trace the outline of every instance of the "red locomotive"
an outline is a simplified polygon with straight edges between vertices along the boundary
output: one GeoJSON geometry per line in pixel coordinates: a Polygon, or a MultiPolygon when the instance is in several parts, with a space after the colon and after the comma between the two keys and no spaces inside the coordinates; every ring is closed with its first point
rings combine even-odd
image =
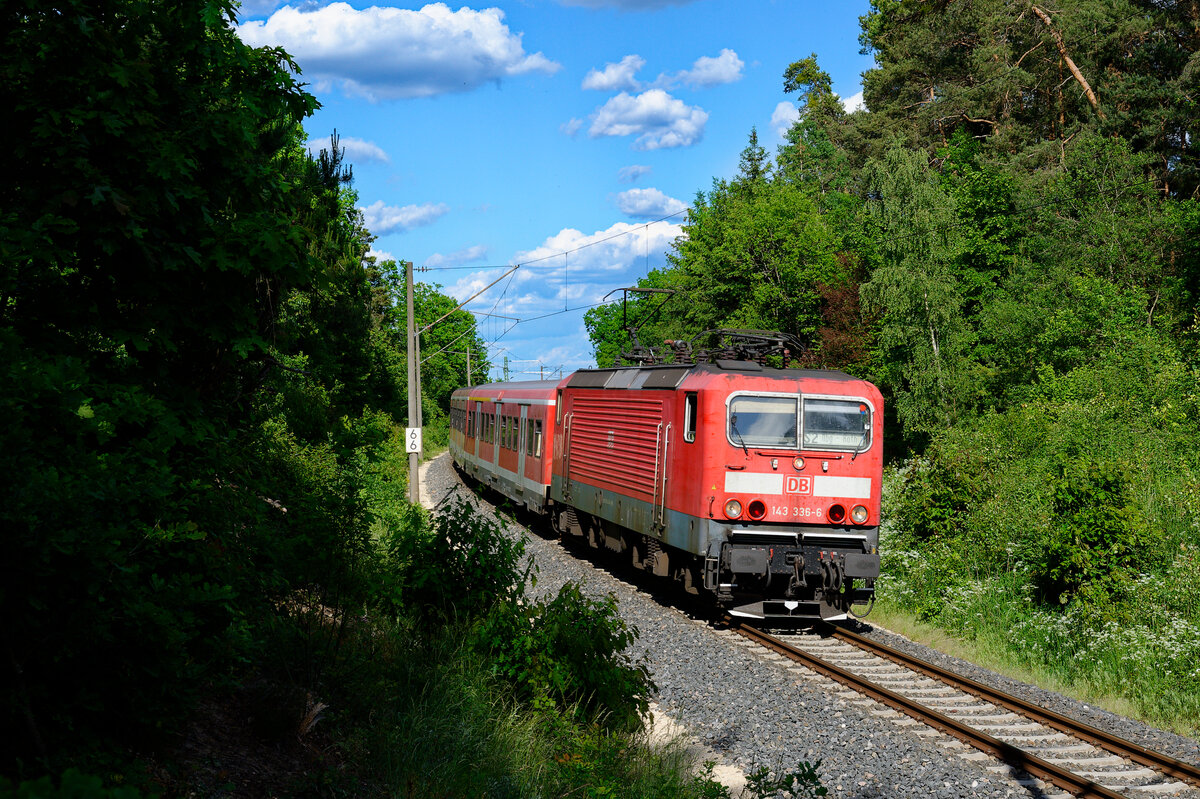
{"type": "Polygon", "coordinates": [[[844,618],[852,606],[871,602],[879,570],[878,539],[882,461],[882,397],[872,384],[835,371],[772,368],[751,360],[719,358],[706,362],[658,364],[578,371],[558,381],[492,383],[457,390],[452,397],[450,452],[460,469],[517,502],[549,516],[559,533],[585,536],[591,546],[627,554],[636,567],[679,580],[691,592],[707,591],[734,614],[749,617],[844,618]]]}

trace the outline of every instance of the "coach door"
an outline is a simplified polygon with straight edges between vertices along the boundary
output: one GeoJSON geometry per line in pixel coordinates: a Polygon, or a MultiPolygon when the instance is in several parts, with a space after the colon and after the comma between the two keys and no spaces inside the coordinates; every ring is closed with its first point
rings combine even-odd
{"type": "Polygon", "coordinates": [[[473,433],[474,433],[473,455],[478,459],[480,451],[480,441],[483,435],[482,429],[483,427],[483,421],[482,402],[476,400],[475,404],[473,433]]]}
{"type": "Polygon", "coordinates": [[[492,442],[492,457],[491,461],[494,467],[493,473],[499,470],[499,459],[502,441],[501,422],[502,400],[495,400],[490,411],[491,419],[490,425],[491,429],[490,437],[492,442]]]}
{"type": "Polygon", "coordinates": [[[515,445],[517,450],[518,458],[517,472],[518,478],[517,482],[519,486],[522,484],[525,473],[527,447],[525,444],[527,436],[528,415],[529,405],[520,405],[519,422],[515,437],[515,445]]]}

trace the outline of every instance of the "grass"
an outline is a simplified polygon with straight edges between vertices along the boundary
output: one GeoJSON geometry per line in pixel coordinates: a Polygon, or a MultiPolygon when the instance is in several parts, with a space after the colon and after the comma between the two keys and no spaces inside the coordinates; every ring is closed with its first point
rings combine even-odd
{"type": "Polygon", "coordinates": [[[1124,697],[1107,692],[1097,691],[1086,685],[1080,686],[1062,678],[1053,670],[1029,665],[1013,652],[1008,641],[989,635],[978,636],[972,639],[958,637],[935,625],[919,620],[916,615],[881,598],[877,603],[867,622],[938,651],[1018,681],[1035,685],[1044,689],[1054,691],[1102,709],[1125,716],[1138,717],[1136,705],[1124,697]]]}
{"type": "Polygon", "coordinates": [[[1137,623],[1095,623],[1078,614],[1060,611],[1050,612],[1027,606],[1011,597],[998,596],[995,587],[972,592],[928,622],[911,609],[883,596],[869,621],[930,647],[1017,680],[1057,692],[1102,709],[1185,735],[1200,738],[1200,668],[1188,659],[1195,642],[1189,639],[1188,630],[1158,629],[1137,623]],[[1185,651],[1173,658],[1163,652],[1172,649],[1185,651]]]}
{"type": "Polygon", "coordinates": [[[466,630],[447,629],[441,637],[418,641],[400,629],[391,646],[373,655],[382,668],[360,675],[352,689],[357,709],[342,738],[353,758],[390,796],[489,797],[568,796],[689,797],[722,796],[720,785],[696,774],[698,764],[676,743],[652,747],[642,732],[624,733],[605,730],[600,725],[580,723],[551,705],[518,703],[503,684],[494,679],[465,643],[466,630]]]}

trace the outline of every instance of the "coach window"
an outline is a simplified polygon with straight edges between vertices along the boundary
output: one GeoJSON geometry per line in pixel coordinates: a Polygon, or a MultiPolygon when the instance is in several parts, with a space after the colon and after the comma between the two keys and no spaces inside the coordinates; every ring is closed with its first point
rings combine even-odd
{"type": "Polygon", "coordinates": [[[556,424],[561,423],[562,419],[561,408],[562,410],[563,394],[561,388],[557,392],[556,411],[555,418],[556,424]]]}
{"type": "Polygon", "coordinates": [[[527,455],[535,457],[541,457],[542,427],[542,421],[539,419],[527,421],[525,450],[527,455]]]}
{"type": "Polygon", "coordinates": [[[686,392],[685,397],[684,439],[688,442],[695,442],[697,426],[697,394],[694,392],[686,392]]]}

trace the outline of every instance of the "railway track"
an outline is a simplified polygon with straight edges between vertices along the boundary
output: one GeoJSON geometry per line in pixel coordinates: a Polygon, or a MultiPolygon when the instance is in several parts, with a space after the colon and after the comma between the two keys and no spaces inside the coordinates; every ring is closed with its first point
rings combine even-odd
{"type": "Polygon", "coordinates": [[[1022,780],[1041,791],[1038,782],[1049,783],[1074,796],[1109,799],[1166,796],[1200,786],[1200,768],[1117,737],[838,627],[816,633],[774,636],[747,625],[732,624],[730,630],[917,721],[949,735],[1030,776],[1022,780]]]}

